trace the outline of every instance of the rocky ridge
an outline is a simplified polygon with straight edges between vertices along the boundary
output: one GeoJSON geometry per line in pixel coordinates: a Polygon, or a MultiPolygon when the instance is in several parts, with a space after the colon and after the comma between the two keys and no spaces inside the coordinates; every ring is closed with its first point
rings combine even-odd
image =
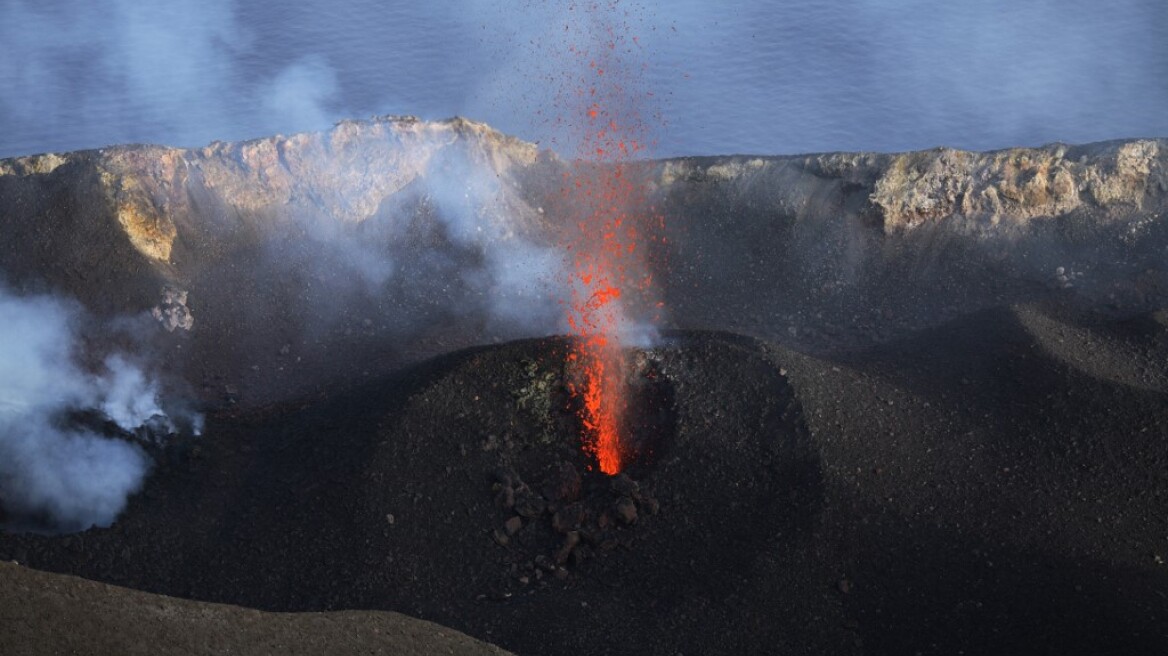
{"type": "MultiPolygon", "coordinates": [[[[282,135],[236,143],[216,142],[197,150],[135,144],[66,154],[55,153],[0,160],[0,178],[7,178],[8,194],[49,181],[71,178],[67,184],[80,187],[88,181],[76,169],[94,172],[110,216],[142,256],[165,268],[179,234],[217,218],[200,215],[199,197],[215,197],[246,223],[267,212],[282,214],[307,207],[340,222],[360,222],[374,216],[379,206],[419,176],[435,174],[427,168],[440,150],[465,145],[478,163],[513,187],[534,186],[531,177],[548,171],[539,165],[559,161],[555,154],[465,118],[431,122],[408,117],[380,117],[365,121],[343,121],[327,132],[282,135]]],[[[1061,144],[978,153],[947,148],[897,154],[836,153],[796,156],[683,158],[650,162],[659,192],[667,196],[695,183],[729,189],[746,197],[755,188],[773,209],[794,211],[823,209],[819,198],[830,188],[850,210],[870,218],[888,237],[948,220],[970,227],[1020,228],[1037,219],[1061,220],[1076,212],[1093,212],[1110,221],[1121,221],[1135,213],[1159,217],[1168,199],[1168,139],[1138,139],[1073,146],[1061,144]]],[[[3,212],[8,222],[18,218],[9,203],[3,212]]]]}
{"type": "MultiPolygon", "coordinates": [[[[324,332],[321,343],[367,338],[365,358],[391,340],[396,346],[389,359],[410,360],[481,343],[530,336],[521,330],[500,330],[467,308],[485,293],[458,270],[509,257],[508,248],[555,248],[571,220],[563,213],[561,187],[569,164],[555,154],[467,119],[428,122],[404,116],[341,122],[329,131],[183,149],[140,145],[0,160],[0,256],[8,283],[18,289],[47,288],[77,297],[98,314],[138,313],[175,306],[166,299],[184,297],[181,312],[165,314],[167,327],[193,324],[194,356],[206,363],[228,343],[241,346],[210,368],[236,386],[253,366],[269,371],[280,363],[252,355],[259,349],[287,356],[299,339],[324,332]],[[388,339],[377,327],[402,324],[402,316],[449,326],[441,336],[421,338],[399,325],[388,339]],[[257,317],[284,330],[243,346],[240,336],[254,334],[257,317]],[[433,283],[433,289],[410,289],[408,276],[433,283]],[[311,324],[320,314],[337,318],[325,328],[311,324]],[[450,296],[453,307],[433,307],[439,294],[450,296]],[[435,272],[442,259],[463,264],[435,272]],[[367,264],[374,284],[359,285],[367,264]],[[469,244],[458,229],[477,230],[469,244]],[[351,245],[365,249],[355,263],[351,245]]],[[[639,163],[652,207],[633,208],[633,214],[663,213],[669,238],[644,244],[669,313],[664,327],[737,330],[764,339],[798,340],[802,347],[830,351],[901,336],[970,311],[1053,296],[1122,317],[1151,311],[1167,302],[1168,139],[1142,139],[1073,146],[1061,144],[978,153],[943,148],[911,153],[838,153],[786,156],[693,157],[639,163]]]]}

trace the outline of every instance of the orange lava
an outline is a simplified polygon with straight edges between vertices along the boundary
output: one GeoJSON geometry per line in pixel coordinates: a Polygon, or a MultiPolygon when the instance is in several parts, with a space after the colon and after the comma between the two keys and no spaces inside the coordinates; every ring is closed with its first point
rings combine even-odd
{"type": "Polygon", "coordinates": [[[577,224],[573,286],[568,321],[577,338],[572,354],[582,373],[580,387],[571,391],[580,399],[585,448],[594,454],[601,471],[607,474],[619,474],[629,454],[623,438],[623,419],[626,408],[622,348],[622,329],[628,320],[624,290],[637,282],[630,279],[631,263],[624,260],[634,257],[637,233],[622,207],[629,203],[632,189],[619,173],[620,167],[582,167],[576,173],[573,188],[578,195],[572,203],[586,213],[577,224]]]}
{"type": "Polygon", "coordinates": [[[578,366],[578,381],[569,388],[580,404],[584,448],[594,456],[601,471],[612,476],[620,472],[634,455],[626,434],[627,389],[624,353],[625,335],[634,321],[646,321],[648,314],[643,307],[651,295],[651,280],[637,244],[654,218],[647,202],[646,181],[633,160],[643,156],[645,126],[634,90],[641,70],[628,61],[639,46],[617,1],[582,5],[590,15],[579,43],[569,43],[567,48],[585,73],[570,78],[573,92],[559,96],[569,114],[566,123],[574,128],[576,159],[564,176],[562,191],[565,211],[572,227],[565,246],[571,254],[571,298],[565,303],[568,323],[576,338],[569,360],[578,366]]]}
{"type": "Polygon", "coordinates": [[[662,309],[653,292],[648,260],[663,253],[662,220],[649,203],[650,167],[643,162],[653,141],[651,126],[665,124],[659,109],[663,100],[645,88],[650,43],[663,35],[652,4],[639,0],[566,0],[562,4],[527,0],[523,10],[548,19],[548,28],[509,42],[507,47],[527,52],[524,80],[515,91],[515,98],[540,98],[532,113],[542,143],[566,155],[560,194],[543,198],[546,215],[562,228],[557,238],[566,255],[568,292],[561,302],[571,334],[569,389],[581,420],[583,448],[594,457],[600,471],[612,475],[624,470],[637,456],[626,427],[629,372],[626,368],[626,351],[635,335],[643,345],[662,309]]]}
{"type": "Polygon", "coordinates": [[[584,384],[581,392],[583,403],[581,419],[586,433],[585,444],[594,455],[601,471],[611,476],[621,471],[625,456],[625,448],[622,442],[621,422],[623,415],[624,384],[619,375],[619,349],[597,349],[586,347],[576,351],[584,355],[584,384]]]}

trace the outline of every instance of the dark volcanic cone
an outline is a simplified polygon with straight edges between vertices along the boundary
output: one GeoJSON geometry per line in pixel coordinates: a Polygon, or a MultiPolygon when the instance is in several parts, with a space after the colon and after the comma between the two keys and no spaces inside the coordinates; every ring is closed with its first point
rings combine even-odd
{"type": "Polygon", "coordinates": [[[205,443],[173,459],[112,529],[63,538],[9,538],[32,565],[154,591],[275,610],[392,609],[453,626],[523,653],[564,653],[715,646],[744,621],[783,642],[800,636],[808,613],[831,613],[813,600],[800,609],[778,609],[768,586],[805,587],[825,574],[801,563],[820,502],[820,473],[796,397],[762,342],[718,333],[676,333],[653,350],[631,351],[629,426],[640,455],[620,478],[602,475],[580,445],[579,421],[564,391],[566,342],[558,339],[532,340],[455,354],[338,398],[306,406],[282,407],[210,420],[205,443]]]}

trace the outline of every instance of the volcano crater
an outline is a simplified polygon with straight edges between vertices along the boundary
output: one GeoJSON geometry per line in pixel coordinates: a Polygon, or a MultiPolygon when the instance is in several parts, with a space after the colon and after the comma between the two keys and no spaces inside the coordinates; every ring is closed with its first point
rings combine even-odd
{"type": "Polygon", "coordinates": [[[638,455],[617,478],[600,473],[580,441],[579,420],[566,392],[568,339],[543,338],[472,349],[437,358],[377,382],[317,402],[228,410],[209,417],[205,439],[195,450],[164,462],[118,523],[77,536],[0,535],[0,548],[32,565],[150,591],[272,610],[390,609],[441,622],[524,653],[561,653],[598,645],[596,636],[609,633],[623,642],[694,644],[749,617],[774,625],[765,580],[755,576],[759,568],[772,569],[807,539],[821,503],[821,473],[798,400],[767,344],[729,333],[667,332],[655,348],[630,350],[629,427],[638,455]],[[662,625],[659,604],[683,607],[707,617],[701,625],[674,620],[662,625]]]}

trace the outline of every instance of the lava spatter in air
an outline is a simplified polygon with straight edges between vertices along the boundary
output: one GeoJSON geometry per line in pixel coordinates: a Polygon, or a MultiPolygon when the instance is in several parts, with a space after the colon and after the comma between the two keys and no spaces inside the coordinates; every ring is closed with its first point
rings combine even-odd
{"type": "Polygon", "coordinates": [[[644,249],[639,246],[645,232],[661,222],[647,202],[645,174],[635,161],[645,156],[647,128],[640,111],[643,99],[651,94],[637,93],[643,69],[638,62],[640,49],[626,5],[618,2],[573,4],[569,12],[577,13],[565,26],[569,69],[583,72],[566,76],[570,83],[557,96],[564,123],[570,130],[576,156],[563,177],[562,195],[569,221],[565,247],[570,255],[571,298],[566,300],[567,321],[576,339],[569,358],[579,372],[569,390],[578,401],[585,449],[594,456],[600,471],[612,475],[619,473],[636,454],[626,430],[628,395],[624,350],[638,323],[650,320],[660,307],[652,302],[651,277],[643,259],[644,249]]]}

